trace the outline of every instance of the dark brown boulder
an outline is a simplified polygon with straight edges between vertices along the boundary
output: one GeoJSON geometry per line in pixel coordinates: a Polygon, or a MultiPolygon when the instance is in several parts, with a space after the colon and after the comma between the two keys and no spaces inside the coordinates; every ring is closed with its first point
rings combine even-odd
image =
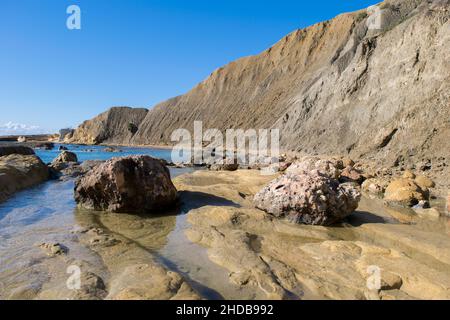
{"type": "Polygon", "coordinates": [[[9,155],[13,154],[26,155],[33,155],[35,154],[34,150],[28,147],[24,146],[16,145],[17,146],[12,145],[10,146],[1,146],[0,149],[0,157],[9,155]]]}
{"type": "Polygon", "coordinates": [[[90,209],[122,213],[147,213],[161,210],[175,205],[177,198],[177,191],[171,180],[169,170],[160,161],[149,156],[131,156],[127,157],[115,158],[95,167],[85,175],[76,181],[75,192],[75,200],[82,207],[90,209]]]}

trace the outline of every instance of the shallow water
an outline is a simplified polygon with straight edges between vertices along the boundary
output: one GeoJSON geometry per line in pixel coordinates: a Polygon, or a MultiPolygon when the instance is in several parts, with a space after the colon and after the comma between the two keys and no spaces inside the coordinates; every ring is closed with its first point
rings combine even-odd
{"type": "MultiPolygon", "coordinates": [[[[166,267],[181,274],[191,286],[199,292],[203,297],[213,299],[253,299],[264,298],[254,291],[233,285],[229,280],[228,271],[209,260],[206,249],[188,240],[184,232],[189,226],[185,213],[194,203],[186,203],[178,210],[162,216],[103,213],[77,209],[73,196],[74,180],[67,181],[50,181],[19,193],[0,205],[0,298],[29,297],[43,289],[49,281],[55,281],[53,274],[60,274],[62,281],[66,280],[65,267],[74,261],[47,262],[37,245],[44,242],[58,242],[70,248],[71,256],[77,260],[94,267],[96,273],[106,280],[109,276],[108,271],[99,256],[78,242],[73,230],[95,222],[96,226],[121,235],[152,253],[166,267]]],[[[399,224],[398,219],[409,219],[410,210],[389,210],[378,200],[363,198],[357,212],[349,217],[342,225],[328,230],[329,235],[336,239],[374,241],[365,239],[364,235],[355,231],[355,227],[368,223],[399,224]]],[[[170,161],[170,149],[120,148],[124,152],[110,153],[103,152],[104,147],[93,146],[69,146],[69,150],[77,153],[80,161],[91,160],[105,160],[113,157],[135,154],[147,154],[170,161]]],[[[448,233],[448,222],[443,220],[431,221],[426,219],[414,221],[414,228],[441,233],[448,233]]],[[[49,151],[40,150],[36,153],[46,162],[51,162],[60,152],[55,150],[49,151]]],[[[172,177],[192,171],[192,169],[171,169],[172,177]]],[[[398,245],[387,239],[378,239],[379,243],[394,247],[398,245]]],[[[408,248],[401,248],[411,256],[418,254],[408,248]]],[[[214,205],[214,199],[208,199],[208,204],[214,205]]],[[[255,251],[259,245],[255,239],[255,251]]],[[[436,267],[438,262],[430,260],[436,267]]]]}
{"type": "MultiPolygon", "coordinates": [[[[40,290],[50,278],[49,274],[55,266],[42,266],[42,255],[37,245],[44,242],[63,244],[71,249],[71,254],[76,256],[78,261],[87,261],[91,265],[98,265],[98,274],[107,277],[107,270],[103,270],[102,263],[95,254],[77,242],[72,230],[81,226],[94,215],[99,227],[124,236],[152,252],[166,268],[181,273],[191,285],[205,297],[217,299],[249,296],[250,293],[245,293],[229,283],[227,271],[217,266],[208,259],[205,249],[187,240],[183,232],[187,227],[186,216],[179,210],[163,216],[116,214],[111,213],[105,214],[77,209],[73,196],[74,180],[67,181],[50,181],[18,193],[0,205],[0,298],[8,298],[24,286],[36,291],[40,290]]],[[[106,160],[113,157],[140,154],[146,154],[163,159],[170,160],[170,149],[120,148],[123,152],[103,153],[104,147],[94,146],[82,146],[68,145],[69,150],[76,153],[80,161],[91,160],[106,160]]],[[[57,145],[53,151],[37,150],[37,154],[45,162],[51,162],[60,152],[57,145]]],[[[170,168],[172,178],[194,170],[189,168],[170,168]]]]}
{"type": "MultiPolygon", "coordinates": [[[[105,152],[105,146],[68,145],[63,145],[66,147],[72,152],[76,153],[79,161],[82,162],[88,160],[106,160],[117,157],[132,155],[148,155],[166,160],[170,160],[171,153],[171,149],[144,148],[136,147],[116,147],[115,150],[120,150],[117,152],[105,152]]],[[[41,158],[44,163],[48,163],[58,156],[61,151],[58,150],[61,145],[59,144],[55,144],[55,148],[51,150],[47,150],[39,149],[35,150],[36,154],[41,158]]]]}

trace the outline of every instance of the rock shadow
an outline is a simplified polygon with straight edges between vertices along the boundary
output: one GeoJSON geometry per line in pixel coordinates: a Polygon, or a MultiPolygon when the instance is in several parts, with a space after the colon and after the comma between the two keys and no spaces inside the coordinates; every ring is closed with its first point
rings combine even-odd
{"type": "Polygon", "coordinates": [[[238,208],[242,206],[228,199],[210,194],[201,192],[184,191],[180,191],[179,193],[181,209],[185,212],[205,206],[228,206],[238,208]]]}
{"type": "Polygon", "coordinates": [[[358,227],[365,224],[381,223],[385,224],[386,223],[391,223],[394,221],[390,221],[380,216],[379,216],[367,211],[355,211],[355,212],[346,218],[345,221],[349,224],[354,227],[358,227]]]}

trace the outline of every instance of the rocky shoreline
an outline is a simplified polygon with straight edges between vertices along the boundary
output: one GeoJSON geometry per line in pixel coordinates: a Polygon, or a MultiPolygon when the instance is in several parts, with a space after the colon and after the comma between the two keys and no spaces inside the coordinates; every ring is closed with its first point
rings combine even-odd
{"type": "MultiPolygon", "coordinates": [[[[27,178],[40,177],[23,186],[23,177],[12,181],[18,186],[11,193],[44,181],[51,177],[62,183],[75,181],[80,206],[75,212],[77,226],[71,230],[66,230],[60,241],[38,241],[30,251],[36,262],[31,270],[45,270],[46,278],[38,278],[23,284],[8,283],[5,291],[0,293],[2,298],[51,299],[202,299],[206,297],[200,287],[208,283],[198,283],[166,262],[153,249],[173,232],[178,213],[184,212],[188,223],[179,231],[185,234],[187,242],[203,247],[210,262],[225,271],[223,279],[246,299],[450,299],[450,240],[450,218],[439,188],[426,174],[428,170],[377,169],[368,163],[343,157],[304,156],[297,154],[281,155],[278,167],[269,165],[272,175],[262,174],[268,165],[263,161],[257,166],[235,166],[207,167],[171,180],[165,162],[145,156],[122,157],[106,161],[87,161],[81,164],[74,153],[64,149],[47,167],[30,149],[14,146],[1,148],[0,166],[3,179],[16,171],[25,172],[27,178]],[[153,208],[165,195],[168,203],[176,204],[174,211],[161,207],[158,212],[166,223],[153,225],[152,215],[124,214],[134,208],[133,201],[143,207],[143,199],[153,208]],[[80,290],[69,290],[64,284],[66,266],[71,264],[83,267],[82,286],[80,290]],[[368,269],[375,267],[381,270],[381,286],[377,290],[367,287],[368,269]],[[92,198],[103,205],[90,206],[92,198]],[[91,209],[112,211],[117,213],[96,212],[91,209]],[[137,176],[142,186],[136,189],[137,176]],[[79,255],[86,251],[89,259],[79,255]],[[92,187],[100,192],[85,191],[92,187]],[[174,189],[177,195],[173,196],[170,188],[174,189]]],[[[202,275],[209,281],[213,281],[214,274],[202,275]]]]}
{"type": "Polygon", "coordinates": [[[198,171],[190,175],[181,176],[174,181],[177,188],[183,192],[201,194],[221,201],[192,209],[187,214],[191,227],[186,231],[189,239],[206,247],[211,260],[229,270],[230,281],[244,287],[249,286],[264,293],[266,298],[284,299],[289,298],[362,299],[450,299],[450,262],[445,252],[450,252],[450,228],[449,219],[445,217],[422,217],[409,210],[386,207],[382,202],[365,197],[358,210],[341,223],[331,228],[317,226],[293,225],[254,208],[251,197],[273,177],[263,177],[255,171],[220,172],[198,171]],[[366,285],[367,267],[376,264],[382,271],[382,290],[369,290],[366,285]],[[434,223],[442,228],[440,233],[429,230],[425,226],[434,223]],[[396,218],[403,215],[412,217],[409,223],[402,223],[396,218]],[[378,213],[367,207],[375,204],[378,213]]]}

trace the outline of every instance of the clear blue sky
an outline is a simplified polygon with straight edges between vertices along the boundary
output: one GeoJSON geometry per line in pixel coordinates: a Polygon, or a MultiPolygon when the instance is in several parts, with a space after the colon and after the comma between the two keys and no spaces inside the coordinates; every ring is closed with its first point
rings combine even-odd
{"type": "Polygon", "coordinates": [[[338,14],[363,8],[380,1],[374,0],[324,0],[320,1],[282,0],[274,1],[252,0],[24,0],[0,0],[0,130],[7,122],[11,128],[16,123],[53,130],[68,126],[75,126],[112,106],[125,105],[150,108],[156,103],[185,92],[207,77],[213,70],[240,57],[259,53],[269,47],[291,31],[331,18],[338,14]],[[66,8],[73,4],[79,5],[82,11],[82,30],[71,30],[66,29],[66,8]]]}

